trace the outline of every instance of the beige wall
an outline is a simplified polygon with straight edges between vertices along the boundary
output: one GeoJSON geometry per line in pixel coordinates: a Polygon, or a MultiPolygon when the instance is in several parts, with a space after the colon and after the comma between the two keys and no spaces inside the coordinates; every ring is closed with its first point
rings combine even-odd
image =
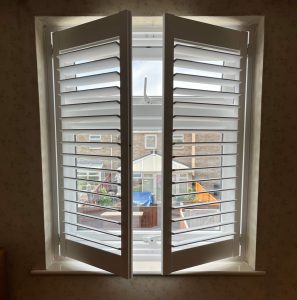
{"type": "Polygon", "coordinates": [[[0,198],[0,245],[8,250],[9,286],[12,299],[179,299],[297,299],[297,236],[296,232],[297,224],[296,212],[297,178],[296,134],[297,126],[295,112],[297,108],[296,87],[297,8],[296,1],[258,0],[195,0],[128,1],[75,0],[71,1],[57,0],[48,1],[32,0],[2,0],[0,4],[0,45],[1,65],[0,80],[0,146],[1,167],[0,176],[1,187],[0,198]],[[44,261],[44,246],[39,115],[34,32],[34,15],[106,15],[123,9],[131,9],[135,15],[160,15],[165,11],[181,15],[252,15],[257,14],[266,16],[262,119],[261,152],[259,195],[258,238],[256,263],[259,268],[268,270],[266,277],[229,277],[225,276],[175,277],[167,278],[143,276],[128,280],[115,277],[85,276],[31,276],[30,271],[33,266],[42,266],[44,261]]]}

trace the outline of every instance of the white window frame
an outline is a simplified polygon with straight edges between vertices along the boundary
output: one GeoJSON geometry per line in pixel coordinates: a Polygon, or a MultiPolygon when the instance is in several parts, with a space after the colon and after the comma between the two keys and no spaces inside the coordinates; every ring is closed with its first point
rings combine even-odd
{"type": "Polygon", "coordinates": [[[157,148],[157,135],[155,134],[145,134],[144,139],[144,141],[145,149],[150,150],[156,150],[157,148]],[[154,145],[152,146],[148,145],[148,139],[150,138],[154,138],[154,145]]]}
{"type": "MultiPolygon", "coordinates": [[[[51,78],[46,75],[46,68],[47,60],[50,55],[50,43],[49,32],[54,30],[61,29],[60,25],[57,26],[58,22],[55,18],[49,21],[42,17],[37,17],[36,21],[37,39],[37,47],[38,65],[43,67],[44,73],[38,72],[40,91],[39,91],[41,107],[40,109],[42,120],[47,120],[47,113],[50,108],[46,109],[47,103],[44,107],[44,103],[46,103],[45,99],[50,99],[50,96],[47,96],[47,91],[42,89],[43,83],[47,81],[47,87],[50,92],[51,88],[51,80],[45,80],[40,84],[40,78],[51,78]],[[44,32],[44,27],[47,27],[45,31],[47,36],[44,46],[40,46],[44,44],[42,39],[44,32]]],[[[63,28],[80,24],[82,22],[86,22],[86,18],[83,20],[72,18],[71,21],[63,22],[59,21],[63,28]]],[[[44,134],[42,140],[42,145],[43,151],[47,151],[49,138],[48,134],[44,134]]],[[[50,197],[48,195],[44,194],[45,207],[49,205],[52,206],[52,210],[55,211],[56,210],[56,206],[52,201],[48,201],[50,197]]],[[[53,242],[53,244],[57,244],[58,237],[54,234],[49,240],[53,242]]],[[[55,253],[47,252],[47,264],[49,267],[51,259],[48,258],[55,253]]],[[[45,127],[41,127],[41,132],[46,133],[45,128],[46,130],[46,121],[40,124],[45,127]]],[[[263,18],[260,17],[260,19],[255,21],[254,20],[255,24],[260,24],[259,27],[263,22],[263,18]]],[[[44,178],[50,178],[50,174],[43,169],[44,178]]],[[[211,23],[217,23],[218,17],[213,17],[213,21],[210,17],[211,23]]],[[[54,228],[56,228],[56,219],[53,215],[53,220],[54,228]]],[[[248,89],[248,93],[251,97],[252,92],[250,86],[248,89]]],[[[252,38],[253,36],[253,29],[247,26],[251,33],[252,38]]],[[[250,71],[252,68],[252,60],[250,60],[249,65],[250,71]]],[[[90,17],[87,21],[91,21],[92,19],[96,19],[99,17],[90,17]]],[[[249,73],[249,79],[252,79],[251,70],[249,73]]],[[[242,226],[246,229],[246,225],[244,220],[242,226]]],[[[245,21],[247,25],[251,21],[245,21]]],[[[259,139],[259,135],[253,138],[259,139]]],[[[47,154],[48,159],[50,160],[50,155],[47,154]]],[[[45,210],[45,216],[49,213],[45,210]]],[[[257,86],[261,89],[261,85],[258,84],[257,86]]],[[[237,25],[234,21],[235,27],[241,25],[237,25]]],[[[251,46],[250,51],[252,52],[253,48],[251,46]]],[[[259,150],[259,148],[256,152],[256,157],[259,150]]],[[[256,164],[257,166],[258,161],[257,159],[256,164]]],[[[252,213],[255,214],[256,210],[252,213]]],[[[206,21],[210,21],[207,18],[206,21]]],[[[247,218],[246,214],[244,217],[247,218]]],[[[200,18],[203,20],[203,17],[200,18]]],[[[244,208],[247,210],[247,207],[244,208]]]]}

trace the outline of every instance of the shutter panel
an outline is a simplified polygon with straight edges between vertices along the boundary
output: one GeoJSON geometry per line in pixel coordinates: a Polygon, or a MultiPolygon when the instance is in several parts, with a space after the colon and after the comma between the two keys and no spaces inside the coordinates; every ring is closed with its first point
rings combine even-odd
{"type": "Polygon", "coordinates": [[[131,14],[127,10],[117,14],[75,27],[53,33],[56,122],[57,184],[59,203],[61,245],[61,254],[116,274],[130,278],[132,273],[131,252],[131,151],[130,147],[131,133],[131,14]],[[100,137],[94,142],[89,136],[100,137]]]}
{"type": "Polygon", "coordinates": [[[178,270],[225,258],[239,255],[240,247],[239,242],[240,228],[244,122],[245,110],[245,77],[247,38],[247,33],[219,27],[173,16],[165,14],[164,67],[164,179],[163,197],[164,201],[163,218],[163,273],[168,274],[178,270]],[[173,142],[174,134],[185,134],[184,142],[173,142]],[[186,167],[174,169],[175,161],[181,163],[186,167]],[[178,180],[181,174],[187,174],[187,180],[178,180]],[[179,150],[178,145],[183,147],[183,151],[179,150]]]}

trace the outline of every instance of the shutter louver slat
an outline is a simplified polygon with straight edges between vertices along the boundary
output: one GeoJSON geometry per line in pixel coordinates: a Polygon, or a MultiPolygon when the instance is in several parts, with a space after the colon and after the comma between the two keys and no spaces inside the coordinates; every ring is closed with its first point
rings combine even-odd
{"type": "MultiPolygon", "coordinates": [[[[119,100],[120,94],[120,90],[118,86],[114,86],[110,87],[100,88],[95,88],[93,89],[76,91],[64,92],[61,93],[61,103],[63,104],[68,100],[72,100],[70,101],[77,100],[90,100],[94,99],[95,100],[100,100],[102,97],[105,101],[106,99],[107,98],[113,96],[112,100],[119,100]]],[[[72,103],[74,102],[69,102],[72,103]]]]}
{"type": "Polygon", "coordinates": [[[102,146],[116,148],[120,148],[120,144],[118,143],[99,142],[74,142],[62,141],[64,142],[59,142],[63,144],[63,145],[76,146],[91,146],[95,147],[98,146],[102,146]]]}
{"type": "MultiPolygon", "coordinates": [[[[87,206],[90,207],[88,206],[92,207],[96,207],[105,209],[113,211],[121,211],[120,209],[104,206],[88,203],[87,206]]],[[[80,204],[87,205],[83,202],[70,200],[68,199],[64,199],[64,201],[73,203],[78,204],[80,204]]]]}
{"type": "MultiPolygon", "coordinates": [[[[196,107],[201,108],[221,107],[221,109],[235,107],[233,108],[238,108],[240,107],[236,104],[230,104],[212,103],[217,100],[213,99],[203,99],[203,100],[213,101],[209,103],[205,102],[200,102],[201,97],[199,100],[199,102],[191,102],[189,98],[183,99],[178,98],[180,99],[178,100],[173,103],[175,107],[184,107],[190,109],[195,109],[196,107]],[[186,101],[181,101],[181,100],[185,100],[186,101]]],[[[192,100],[195,101],[195,99],[192,100]]]]}
{"type": "Polygon", "coordinates": [[[212,128],[198,128],[200,129],[194,128],[179,128],[177,129],[173,129],[172,132],[204,132],[204,133],[209,132],[216,132],[225,133],[232,132],[236,133],[239,131],[236,129],[228,129],[216,128],[218,129],[212,128]]]}
{"type": "Polygon", "coordinates": [[[212,240],[221,238],[235,235],[235,233],[233,232],[228,232],[230,233],[226,233],[212,236],[213,237],[209,237],[197,239],[190,239],[184,242],[180,242],[172,243],[172,247],[182,247],[187,245],[196,244],[203,242],[212,240]]]}
{"type": "Polygon", "coordinates": [[[179,73],[175,73],[174,76],[174,80],[179,81],[195,83],[201,83],[219,85],[232,86],[234,87],[235,86],[238,88],[240,81],[236,80],[221,79],[213,77],[207,76],[202,76],[186,74],[179,73]]]}
{"type": "Polygon", "coordinates": [[[231,190],[235,190],[235,188],[231,188],[227,189],[227,188],[225,189],[210,190],[199,192],[193,192],[185,193],[173,194],[172,197],[176,197],[190,195],[197,195],[206,194],[218,192],[231,190]]]}
{"type": "MultiPolygon", "coordinates": [[[[116,221],[111,219],[108,219],[100,217],[94,215],[88,214],[77,212],[66,210],[64,210],[64,212],[65,214],[69,214],[78,216],[82,216],[82,217],[94,219],[99,220],[105,222],[117,224],[121,224],[121,222],[120,221],[116,221]]],[[[65,234],[70,234],[71,230],[70,232],[66,231],[65,234]]],[[[65,219],[67,219],[66,216],[65,217],[65,219]]],[[[98,243],[100,243],[99,241],[98,243]]]]}
{"type": "Polygon", "coordinates": [[[217,223],[210,225],[202,226],[195,228],[186,229],[182,230],[172,231],[172,233],[173,235],[187,233],[187,232],[191,232],[196,231],[203,230],[211,228],[224,226],[229,225],[231,225],[235,223],[236,222],[220,222],[222,223],[217,223]]]}
{"type": "Polygon", "coordinates": [[[101,103],[92,103],[67,105],[61,106],[61,114],[62,118],[67,117],[83,116],[87,117],[90,116],[119,115],[120,113],[119,102],[108,101],[107,102],[101,103]]]}
{"type": "Polygon", "coordinates": [[[220,166],[214,166],[200,167],[196,167],[184,168],[174,169],[173,167],[172,172],[186,171],[189,170],[191,171],[196,170],[216,169],[232,168],[236,168],[236,165],[222,165],[220,166]]]}
{"type": "Polygon", "coordinates": [[[76,177],[64,176],[65,179],[74,180],[80,180],[84,182],[90,182],[94,184],[96,184],[100,183],[109,185],[114,186],[121,186],[121,184],[119,183],[105,181],[85,179],[82,177],[76,177]]]}
{"type": "Polygon", "coordinates": [[[108,235],[114,236],[119,238],[122,236],[119,234],[114,234],[113,232],[101,230],[90,226],[83,225],[79,223],[73,223],[64,221],[65,224],[73,225],[75,226],[79,226],[79,227],[91,230],[101,233],[108,235]]]}
{"type": "Polygon", "coordinates": [[[182,55],[196,58],[196,60],[209,61],[207,60],[222,61],[228,60],[239,62],[237,61],[241,59],[241,56],[237,54],[233,54],[222,52],[221,52],[214,50],[208,50],[196,47],[193,43],[192,45],[188,44],[186,45],[176,44],[174,49],[175,55],[175,59],[177,59],[182,55]]]}
{"type": "Polygon", "coordinates": [[[238,154],[236,153],[224,153],[222,154],[201,154],[185,155],[175,155],[171,157],[176,158],[194,157],[214,157],[231,156],[235,156],[238,154]]]}
{"type": "MultiPolygon", "coordinates": [[[[100,193],[88,192],[88,191],[73,189],[65,187],[62,189],[69,191],[73,191],[79,193],[83,193],[91,195],[107,196],[109,196],[108,194],[100,193]]],[[[121,199],[122,198],[118,196],[114,196],[114,194],[112,197],[117,199],[121,199]]],[[[85,203],[85,205],[88,205],[88,203],[85,203]]],[[[99,207],[103,207],[105,206],[100,206],[99,204],[99,207]]]]}
{"type": "Polygon", "coordinates": [[[238,68],[219,65],[203,62],[199,62],[188,60],[176,59],[174,63],[174,67],[177,68],[192,70],[200,72],[202,72],[200,71],[212,73],[223,74],[223,76],[229,75],[233,76],[238,77],[242,69],[238,68]]]}
{"type": "Polygon", "coordinates": [[[121,132],[121,130],[117,128],[107,129],[102,128],[98,129],[89,129],[84,128],[80,129],[61,129],[60,131],[66,134],[113,134],[121,132]]]}
{"type": "Polygon", "coordinates": [[[199,101],[199,97],[205,97],[222,98],[233,99],[240,96],[240,94],[238,93],[224,92],[220,92],[207,90],[190,88],[175,88],[174,91],[174,95],[177,96],[196,96],[199,101]]]}
{"type": "Polygon", "coordinates": [[[115,41],[115,42],[110,43],[92,47],[79,49],[75,51],[70,51],[66,53],[60,53],[58,56],[59,61],[60,65],[59,68],[64,67],[68,65],[84,63],[87,61],[94,61],[100,59],[106,59],[114,56],[119,57],[119,49],[120,51],[119,43],[115,41]]]}
{"type": "Polygon", "coordinates": [[[77,224],[69,222],[64,221],[65,224],[73,225],[76,226],[80,226],[78,227],[83,228],[94,231],[105,234],[105,235],[109,236],[113,236],[119,238],[121,238],[121,235],[116,233],[114,233],[110,231],[104,231],[104,230],[89,226],[80,224],[80,223],[77,224]]]}
{"type": "Polygon", "coordinates": [[[106,70],[119,69],[119,58],[117,57],[112,57],[107,59],[97,60],[93,61],[74,65],[71,65],[59,68],[58,69],[61,78],[65,79],[71,77],[73,77],[78,74],[80,75],[86,73],[95,73],[95,74],[100,70],[106,70]]]}
{"type": "Polygon", "coordinates": [[[95,154],[93,155],[79,154],[63,153],[62,154],[63,158],[64,157],[68,156],[74,158],[78,158],[83,157],[88,158],[99,157],[100,159],[113,160],[120,160],[121,158],[117,156],[113,156],[109,155],[110,156],[104,155],[99,155],[95,154]]]}
{"type": "Polygon", "coordinates": [[[229,200],[225,200],[219,201],[221,200],[216,201],[202,202],[194,204],[183,205],[173,206],[172,205],[172,209],[177,209],[188,208],[192,208],[201,206],[205,206],[214,204],[218,204],[222,203],[233,202],[237,200],[235,199],[231,199],[229,200]]]}
{"type": "MultiPolygon", "coordinates": [[[[88,171],[92,172],[94,171],[98,171],[98,169],[94,167],[94,168],[89,167],[75,166],[67,165],[63,164],[62,166],[65,170],[66,169],[77,171],[88,171]]],[[[121,173],[121,171],[120,170],[104,168],[100,168],[100,170],[106,171],[108,173],[121,173]]],[[[109,181],[94,180],[94,182],[106,183],[109,181]]],[[[68,176],[63,176],[66,178],[68,178],[68,176]]],[[[83,178],[79,178],[79,179],[84,180],[83,178]]],[[[66,174],[66,171],[65,172],[66,174]]]]}
{"type": "Polygon", "coordinates": [[[71,89],[86,85],[91,85],[108,83],[119,82],[120,78],[120,74],[117,72],[109,72],[111,73],[106,73],[95,75],[91,75],[73,78],[72,79],[68,79],[60,80],[60,88],[63,92],[64,89],[71,89]]]}
{"type": "MultiPolygon", "coordinates": [[[[92,240],[94,239],[87,238],[84,236],[76,235],[78,234],[67,233],[68,235],[78,239],[78,241],[82,240],[83,241],[91,242],[92,243],[96,246],[98,245],[106,247],[107,249],[104,249],[108,251],[108,249],[108,248],[112,248],[120,251],[121,249],[121,247],[117,247],[111,244],[107,244],[102,242],[98,242],[97,240],[92,240]]],[[[67,224],[67,222],[64,223],[67,224]]]]}
{"type": "MultiPolygon", "coordinates": [[[[237,177],[218,177],[216,178],[199,178],[200,183],[202,181],[210,181],[223,180],[234,179],[237,177]]],[[[196,180],[187,180],[185,181],[173,181],[172,184],[188,183],[189,182],[196,182],[196,180]]]]}

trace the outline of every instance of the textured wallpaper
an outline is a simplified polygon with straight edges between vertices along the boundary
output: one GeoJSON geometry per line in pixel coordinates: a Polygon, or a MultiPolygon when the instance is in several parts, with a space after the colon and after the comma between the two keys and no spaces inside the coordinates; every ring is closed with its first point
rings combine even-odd
{"type": "Polygon", "coordinates": [[[297,299],[297,234],[296,202],[297,194],[297,145],[296,140],[297,118],[297,73],[297,1],[251,0],[198,0],[194,1],[186,0],[133,1],[99,0],[54,0],[50,1],[32,0],[1,0],[0,5],[0,101],[0,150],[1,154],[0,181],[1,188],[0,225],[0,245],[6,248],[8,255],[9,287],[11,299],[133,299],[265,299],[297,299]],[[179,15],[265,15],[265,44],[264,61],[259,192],[257,251],[256,263],[259,268],[268,270],[265,277],[200,276],[178,277],[166,277],[140,276],[130,280],[121,279],[116,277],[92,276],[31,276],[30,271],[33,266],[44,264],[44,239],[39,112],[34,25],[34,16],[108,15],[124,9],[131,9],[134,15],[160,15],[164,12],[169,12],[179,15]]]}

